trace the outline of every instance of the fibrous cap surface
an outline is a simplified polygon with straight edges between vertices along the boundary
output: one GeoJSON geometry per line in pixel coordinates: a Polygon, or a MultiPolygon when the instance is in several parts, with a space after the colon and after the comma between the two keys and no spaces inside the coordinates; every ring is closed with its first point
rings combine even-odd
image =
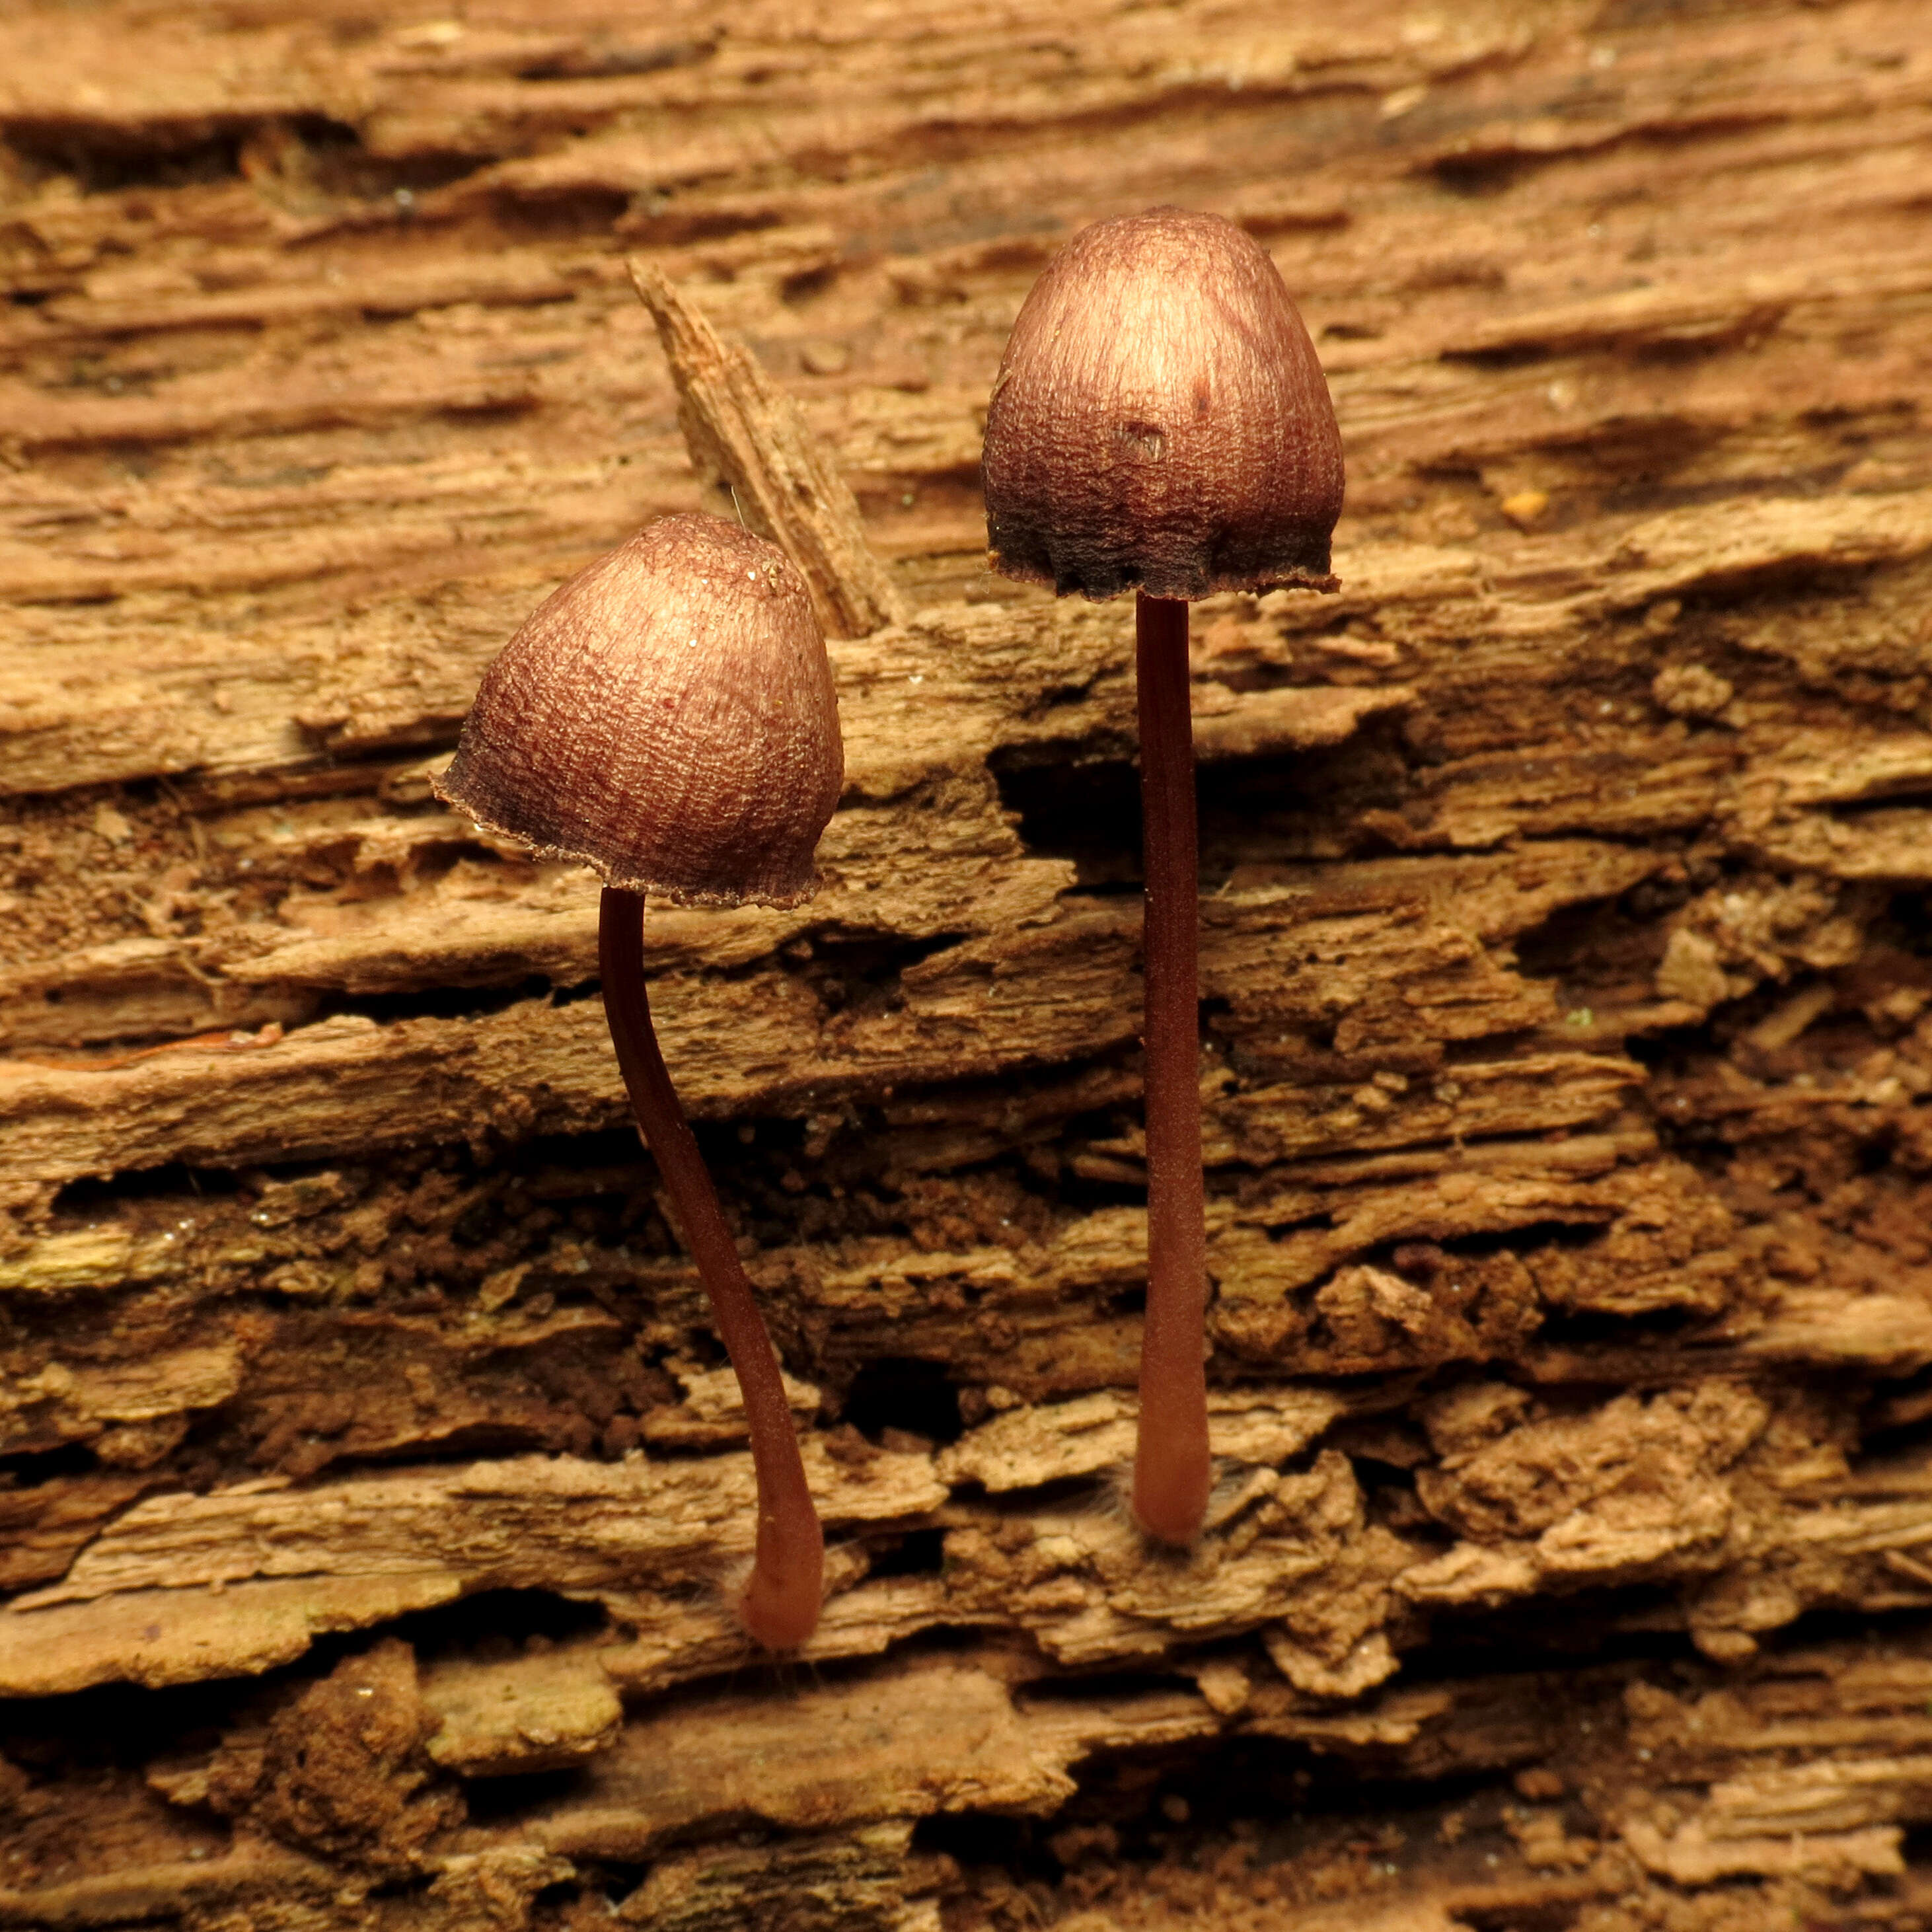
{"type": "Polygon", "coordinates": [[[1088,226],[1053,260],[1028,295],[1012,330],[990,404],[983,459],[989,548],[999,572],[1099,599],[1136,587],[1154,596],[1196,599],[1225,590],[1292,586],[1330,590],[1330,536],[1342,502],[1343,468],[1340,436],[1324,376],[1304,326],[1270,258],[1244,231],[1219,217],[1166,206],[1088,226]]]}
{"type": "Polygon", "coordinates": [[[682,514],[657,520],[566,582],[523,623],[486,674],[439,795],[484,826],[527,843],[538,857],[578,860],[620,890],[658,891],[687,903],[796,904],[813,890],[813,851],[837,801],[844,774],[842,748],[829,661],[803,580],[781,550],[733,524],[705,514],[682,514]]]}

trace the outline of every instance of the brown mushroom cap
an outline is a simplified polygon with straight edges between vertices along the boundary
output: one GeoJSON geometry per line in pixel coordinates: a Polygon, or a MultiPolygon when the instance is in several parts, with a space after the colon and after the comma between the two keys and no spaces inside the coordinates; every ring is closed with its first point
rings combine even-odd
{"type": "Polygon", "coordinates": [[[803,580],[780,550],[734,524],[706,514],[679,514],[655,522],[566,582],[525,621],[486,672],[450,770],[434,787],[439,796],[483,826],[527,843],[539,858],[583,862],[619,890],[662,892],[686,903],[792,904],[810,896],[816,881],[812,855],[842,787],[842,746],[829,661],[803,580]]]}
{"type": "Polygon", "coordinates": [[[1196,599],[1222,590],[1294,586],[1330,590],[1330,537],[1343,499],[1341,442],[1324,377],[1302,321],[1270,256],[1244,231],[1219,217],[1163,206],[1087,227],[1053,260],[1028,295],[1013,327],[988,410],[983,464],[991,560],[1001,574],[1101,599],[1136,587],[1158,598],[1196,599]]]}

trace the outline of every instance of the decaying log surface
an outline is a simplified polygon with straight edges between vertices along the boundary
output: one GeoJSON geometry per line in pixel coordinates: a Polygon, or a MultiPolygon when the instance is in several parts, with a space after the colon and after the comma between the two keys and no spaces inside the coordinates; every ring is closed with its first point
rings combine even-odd
{"type": "Polygon", "coordinates": [[[952,5],[472,0],[442,15],[320,0],[16,0],[0,24],[0,1924],[30,1927],[853,1928],[1224,1924],[1414,1932],[1932,1926],[1932,43],[1922,0],[952,5]],[[1219,599],[1196,619],[1216,1499],[1197,1555],[1150,1553],[1122,1510],[1144,1251],[1130,608],[1059,604],[986,575],[975,466],[986,388],[1020,297],[1080,223],[1167,199],[1228,212],[1274,252],[1330,371],[1351,470],[1336,596],[1219,599]],[[750,1470],[732,1384],[626,1118],[596,994],[595,884],[491,843],[430,796],[483,664],[547,588],[651,514],[733,499],[808,569],[835,641],[849,779],[808,908],[652,917],[659,1025],[778,1336],[831,1540],[825,1624],[796,1663],[754,1655],[724,1608],[749,1540],[750,1470]]]}

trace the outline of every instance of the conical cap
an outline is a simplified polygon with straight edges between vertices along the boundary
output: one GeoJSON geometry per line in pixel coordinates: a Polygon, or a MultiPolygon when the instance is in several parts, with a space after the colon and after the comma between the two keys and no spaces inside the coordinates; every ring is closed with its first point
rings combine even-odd
{"type": "Polygon", "coordinates": [[[815,884],[813,853],[842,787],[842,747],[829,660],[802,578],[780,550],[733,524],[704,514],[678,514],[656,521],[562,584],[518,629],[487,672],[438,795],[483,826],[527,843],[538,857],[587,863],[610,886],[698,903],[796,904],[815,884]]]}
{"type": "Polygon", "coordinates": [[[1224,590],[1293,586],[1332,590],[1329,540],[1343,499],[1340,438],[1324,377],[1301,319],[1269,256],[1244,231],[1219,217],[1164,206],[1084,229],[1051,262],[1028,295],[1013,327],[988,410],[983,468],[991,560],[1001,574],[1101,599],[1136,587],[1156,597],[1193,599],[1224,590]]]}

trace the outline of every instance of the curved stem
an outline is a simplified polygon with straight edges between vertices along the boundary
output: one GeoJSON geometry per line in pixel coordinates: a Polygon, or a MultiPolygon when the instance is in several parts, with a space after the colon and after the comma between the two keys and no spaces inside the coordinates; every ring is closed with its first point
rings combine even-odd
{"type": "Polygon", "coordinates": [[[807,1482],[776,1354],[702,1157],[670,1082],[651,1021],[643,962],[642,896],[605,888],[600,907],[600,962],[606,1018],[636,1119],[676,1206],[682,1236],[698,1264],[717,1326],[737,1378],[748,1420],[758,1494],[754,1568],[736,1607],[745,1628],[758,1642],[776,1650],[801,1644],[815,1629],[821,1608],[824,1538],[807,1482]]]}
{"type": "Polygon", "coordinates": [[[1184,1546],[1199,1535],[1211,1483],[1204,1356],[1207,1282],[1198,1068],[1197,836],[1186,602],[1141,596],[1137,600],[1137,680],[1142,794],[1144,894],[1144,1109],[1148,1177],[1148,1280],[1140,1378],[1140,1412],[1132,1508],[1142,1528],[1157,1540],[1184,1546]]]}

